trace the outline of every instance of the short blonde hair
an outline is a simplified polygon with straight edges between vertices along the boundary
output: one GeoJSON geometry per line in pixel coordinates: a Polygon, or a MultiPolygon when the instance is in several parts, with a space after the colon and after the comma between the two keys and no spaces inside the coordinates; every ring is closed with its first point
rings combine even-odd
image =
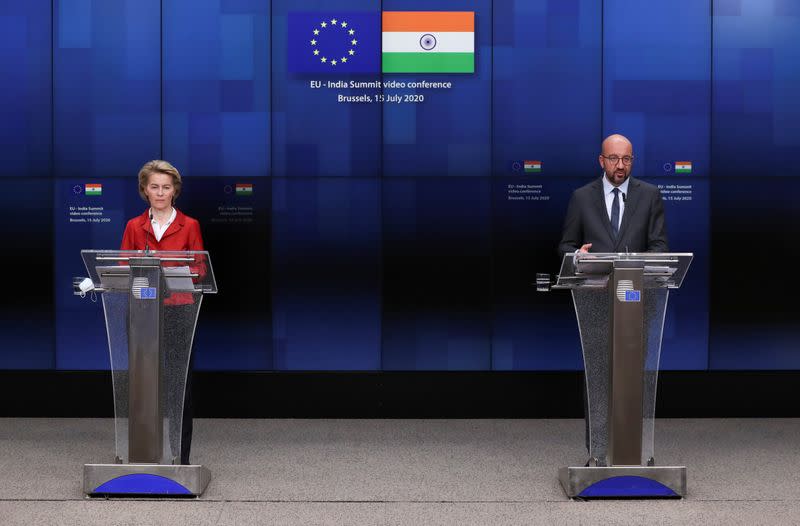
{"type": "Polygon", "coordinates": [[[148,183],[150,175],[157,173],[162,173],[171,176],[174,188],[173,203],[180,194],[182,185],[182,179],[180,174],[176,168],[168,162],[163,160],[152,160],[144,164],[138,173],[139,195],[147,202],[149,202],[145,192],[145,188],[148,183]]]}

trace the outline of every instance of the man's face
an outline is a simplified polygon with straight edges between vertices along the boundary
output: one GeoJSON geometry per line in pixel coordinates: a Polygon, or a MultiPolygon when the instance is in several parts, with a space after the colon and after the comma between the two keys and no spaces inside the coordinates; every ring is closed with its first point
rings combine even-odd
{"type": "Polygon", "coordinates": [[[628,142],[622,139],[611,139],[604,142],[602,152],[599,158],[599,162],[605,173],[607,178],[614,186],[618,186],[624,182],[630,175],[633,163],[632,156],[632,145],[628,142]],[[627,165],[625,159],[631,159],[627,165]]]}

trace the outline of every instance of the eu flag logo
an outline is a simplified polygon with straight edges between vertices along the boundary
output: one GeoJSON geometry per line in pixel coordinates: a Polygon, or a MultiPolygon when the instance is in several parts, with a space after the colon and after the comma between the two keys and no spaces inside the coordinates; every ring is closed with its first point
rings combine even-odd
{"type": "Polygon", "coordinates": [[[628,302],[640,302],[641,300],[640,293],[642,292],[638,290],[626,290],[625,293],[625,301],[628,302]]]}
{"type": "Polygon", "coordinates": [[[380,14],[365,12],[290,12],[288,16],[288,71],[295,73],[323,73],[327,74],[372,73],[380,72],[380,14]]]}

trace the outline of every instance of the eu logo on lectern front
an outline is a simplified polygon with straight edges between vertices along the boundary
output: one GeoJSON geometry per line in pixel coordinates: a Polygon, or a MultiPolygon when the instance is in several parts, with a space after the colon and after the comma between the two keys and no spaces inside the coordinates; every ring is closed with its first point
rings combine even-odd
{"type": "Polygon", "coordinates": [[[616,291],[616,297],[621,302],[641,302],[641,296],[640,298],[641,291],[634,289],[634,284],[632,280],[620,279],[617,284],[616,291]]]}
{"type": "Polygon", "coordinates": [[[623,301],[630,302],[639,302],[641,301],[640,296],[640,292],[642,291],[636,290],[626,290],[625,293],[625,300],[623,301]]]}
{"type": "Polygon", "coordinates": [[[134,289],[133,293],[135,298],[144,300],[145,299],[157,299],[157,289],[154,287],[143,287],[134,289]]]}

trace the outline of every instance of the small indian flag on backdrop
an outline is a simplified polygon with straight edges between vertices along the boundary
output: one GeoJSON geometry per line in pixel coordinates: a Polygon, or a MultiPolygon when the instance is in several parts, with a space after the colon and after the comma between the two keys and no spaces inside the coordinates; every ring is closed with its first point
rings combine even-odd
{"type": "Polygon", "coordinates": [[[236,195],[241,196],[249,196],[253,194],[253,184],[235,184],[235,191],[236,195]]]}
{"type": "Polygon", "coordinates": [[[692,171],[692,165],[691,161],[675,161],[675,170],[676,174],[690,174],[692,171]]]}
{"type": "Polygon", "coordinates": [[[98,196],[102,195],[102,184],[85,184],[85,194],[88,196],[98,196]]]}
{"type": "Polygon", "coordinates": [[[527,173],[538,172],[542,171],[541,161],[530,160],[526,160],[524,163],[524,171],[527,173]]]}
{"type": "Polygon", "coordinates": [[[418,12],[384,11],[382,15],[382,73],[474,73],[474,12],[418,12]]]}

